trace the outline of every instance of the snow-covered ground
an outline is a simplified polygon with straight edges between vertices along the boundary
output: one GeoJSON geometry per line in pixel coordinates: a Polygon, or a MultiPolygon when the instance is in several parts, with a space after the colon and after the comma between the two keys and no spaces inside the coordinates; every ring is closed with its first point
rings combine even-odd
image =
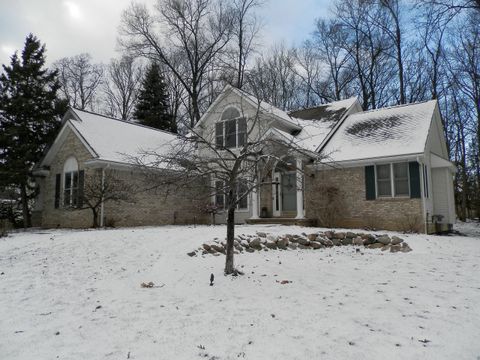
{"type": "MultiPolygon", "coordinates": [[[[236,263],[246,274],[236,278],[222,276],[224,256],[187,257],[186,253],[198,247],[204,241],[225,237],[225,227],[168,227],[80,231],[59,230],[18,233],[0,240],[0,359],[13,359],[318,359],[480,359],[480,239],[475,224],[467,224],[469,236],[443,236],[401,235],[414,250],[409,253],[392,253],[369,249],[357,254],[352,245],[318,250],[272,251],[237,255],[236,263]],[[155,282],[155,288],[141,288],[141,282],[155,282]],[[211,272],[215,275],[215,286],[208,286],[211,272]],[[281,280],[292,281],[282,285],[281,280]]],[[[280,226],[237,226],[237,233],[251,234],[261,230],[276,234],[310,232],[314,229],[280,226]]]]}

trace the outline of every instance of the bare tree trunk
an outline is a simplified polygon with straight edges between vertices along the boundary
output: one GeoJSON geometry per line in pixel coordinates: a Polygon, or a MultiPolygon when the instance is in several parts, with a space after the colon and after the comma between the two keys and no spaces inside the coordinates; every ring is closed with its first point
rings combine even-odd
{"type": "Polygon", "coordinates": [[[229,275],[235,273],[234,262],[234,254],[233,250],[234,240],[234,232],[235,218],[234,220],[235,212],[235,207],[230,205],[227,214],[227,234],[226,255],[225,274],[229,275]]]}
{"type": "Polygon", "coordinates": [[[98,210],[95,208],[91,208],[93,215],[93,223],[92,227],[94,228],[98,228],[99,224],[98,226],[98,210]]]}
{"type": "Polygon", "coordinates": [[[31,217],[28,206],[28,199],[26,185],[22,183],[20,187],[21,191],[21,201],[22,205],[23,223],[23,227],[26,228],[31,227],[31,217]]]}

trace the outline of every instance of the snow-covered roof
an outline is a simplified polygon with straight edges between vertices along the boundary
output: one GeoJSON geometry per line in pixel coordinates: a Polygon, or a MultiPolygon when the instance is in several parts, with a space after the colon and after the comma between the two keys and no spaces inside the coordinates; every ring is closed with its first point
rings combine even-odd
{"type": "Polygon", "coordinates": [[[295,137],[296,145],[310,151],[316,151],[329,134],[334,128],[337,123],[343,118],[346,113],[354,104],[357,101],[355,97],[344,100],[334,102],[312,108],[305,109],[292,112],[290,114],[299,127],[302,129],[295,137]]]}
{"type": "Polygon", "coordinates": [[[145,152],[162,152],[162,149],[166,150],[169,144],[173,143],[178,138],[175,134],[141,125],[75,109],[70,109],[77,117],[70,117],[68,121],[78,132],[83,139],[95,153],[98,160],[121,163],[131,163],[133,158],[143,157],[145,152]]]}
{"type": "Polygon", "coordinates": [[[423,153],[427,139],[430,126],[436,105],[436,100],[426,102],[404,105],[356,113],[348,116],[339,127],[335,133],[322,149],[322,153],[334,162],[351,161],[374,158],[423,153]]]}

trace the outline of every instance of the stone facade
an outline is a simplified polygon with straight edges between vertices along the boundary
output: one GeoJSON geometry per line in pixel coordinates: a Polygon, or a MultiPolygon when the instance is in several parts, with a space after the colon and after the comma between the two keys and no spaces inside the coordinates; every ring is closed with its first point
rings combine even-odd
{"type": "MultiPolygon", "coordinates": [[[[194,198],[201,198],[191,191],[171,192],[167,196],[165,192],[154,190],[152,185],[142,173],[126,169],[122,170],[115,170],[115,175],[123,181],[133,184],[135,190],[128,201],[112,202],[106,202],[104,208],[105,225],[122,226],[135,226],[196,223],[209,223],[209,216],[201,211],[202,201],[194,198]]],[[[70,129],[66,129],[68,133],[55,158],[50,167],[49,175],[43,178],[39,178],[40,192],[33,215],[36,222],[34,225],[50,228],[54,227],[87,228],[93,225],[93,217],[91,209],[68,209],[62,206],[63,202],[61,197],[60,207],[56,209],[54,205],[55,197],[55,182],[56,174],[62,174],[65,161],[73,155],[78,162],[79,170],[84,170],[86,180],[97,170],[84,167],[85,162],[93,157],[79,139],[70,129]]]]}
{"type": "Polygon", "coordinates": [[[318,226],[354,228],[364,228],[424,232],[423,223],[422,200],[407,198],[384,198],[366,201],[365,176],[364,167],[353,167],[355,168],[330,169],[311,171],[305,175],[305,200],[306,216],[317,220],[318,226]]]}

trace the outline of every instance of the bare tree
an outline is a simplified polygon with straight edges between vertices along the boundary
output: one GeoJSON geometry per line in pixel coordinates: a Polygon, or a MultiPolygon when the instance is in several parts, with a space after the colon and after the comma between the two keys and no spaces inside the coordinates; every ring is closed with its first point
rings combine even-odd
{"type": "Polygon", "coordinates": [[[243,87],[245,73],[248,59],[254,50],[255,40],[260,29],[261,24],[260,20],[253,11],[264,3],[260,0],[233,0],[233,12],[235,21],[235,25],[233,29],[233,33],[236,45],[236,51],[233,52],[236,59],[236,79],[235,86],[240,89],[243,87]]]}
{"type": "Polygon", "coordinates": [[[122,19],[120,43],[124,49],[133,54],[162,62],[174,75],[183,86],[188,96],[189,103],[190,127],[193,127],[200,118],[202,110],[201,97],[207,82],[207,76],[211,66],[225,49],[232,38],[234,20],[232,10],[221,1],[211,0],[163,0],[158,3],[156,8],[158,16],[152,16],[144,5],[133,3],[123,14],[122,19]],[[161,36],[158,30],[159,27],[166,30],[165,36],[161,36]]]}
{"type": "Polygon", "coordinates": [[[113,202],[129,201],[133,201],[135,187],[130,183],[122,180],[118,173],[113,170],[99,170],[87,174],[84,179],[83,186],[83,194],[80,194],[78,208],[81,209],[90,209],[92,212],[92,226],[96,229],[99,225],[99,215],[102,204],[113,202]]]}
{"type": "Polygon", "coordinates": [[[108,69],[108,79],[105,85],[105,97],[108,114],[113,117],[118,117],[123,120],[130,120],[137,98],[142,75],[142,68],[132,57],[124,56],[120,60],[112,59],[108,69]]]}
{"type": "Polygon", "coordinates": [[[236,145],[232,147],[228,137],[218,138],[211,128],[202,124],[190,130],[188,134],[179,137],[177,141],[161,149],[145,153],[143,157],[136,159],[135,164],[141,165],[146,169],[163,169],[163,176],[158,176],[158,170],[153,170],[150,183],[157,182],[157,187],[168,191],[178,192],[180,188],[191,189],[196,189],[199,196],[205,199],[220,198],[219,202],[226,212],[227,232],[225,274],[236,274],[233,249],[234,245],[235,219],[235,211],[240,204],[246,201],[250,193],[254,192],[262,185],[269,184],[265,177],[273,163],[285,161],[284,155],[295,153],[306,156],[318,156],[312,154],[308,154],[300,148],[290,138],[267,136],[269,127],[269,118],[265,116],[264,104],[248,94],[244,94],[244,99],[251,99],[234,103],[242,112],[237,125],[239,133],[235,141],[236,145]]]}
{"type": "Polygon", "coordinates": [[[315,26],[315,30],[313,34],[313,43],[317,50],[320,59],[327,67],[327,75],[323,83],[316,91],[317,95],[324,101],[332,101],[341,100],[354,77],[354,73],[349,65],[351,58],[350,52],[348,51],[347,42],[348,35],[345,30],[336,19],[330,20],[317,19],[315,26]]]}
{"type": "Polygon", "coordinates": [[[91,55],[87,53],[83,53],[75,56],[63,58],[54,63],[54,67],[58,70],[59,80],[61,84],[61,90],[71,106],[83,110],[88,109],[93,110],[93,105],[98,88],[102,82],[104,69],[102,64],[96,64],[92,63],[91,55]]]}

